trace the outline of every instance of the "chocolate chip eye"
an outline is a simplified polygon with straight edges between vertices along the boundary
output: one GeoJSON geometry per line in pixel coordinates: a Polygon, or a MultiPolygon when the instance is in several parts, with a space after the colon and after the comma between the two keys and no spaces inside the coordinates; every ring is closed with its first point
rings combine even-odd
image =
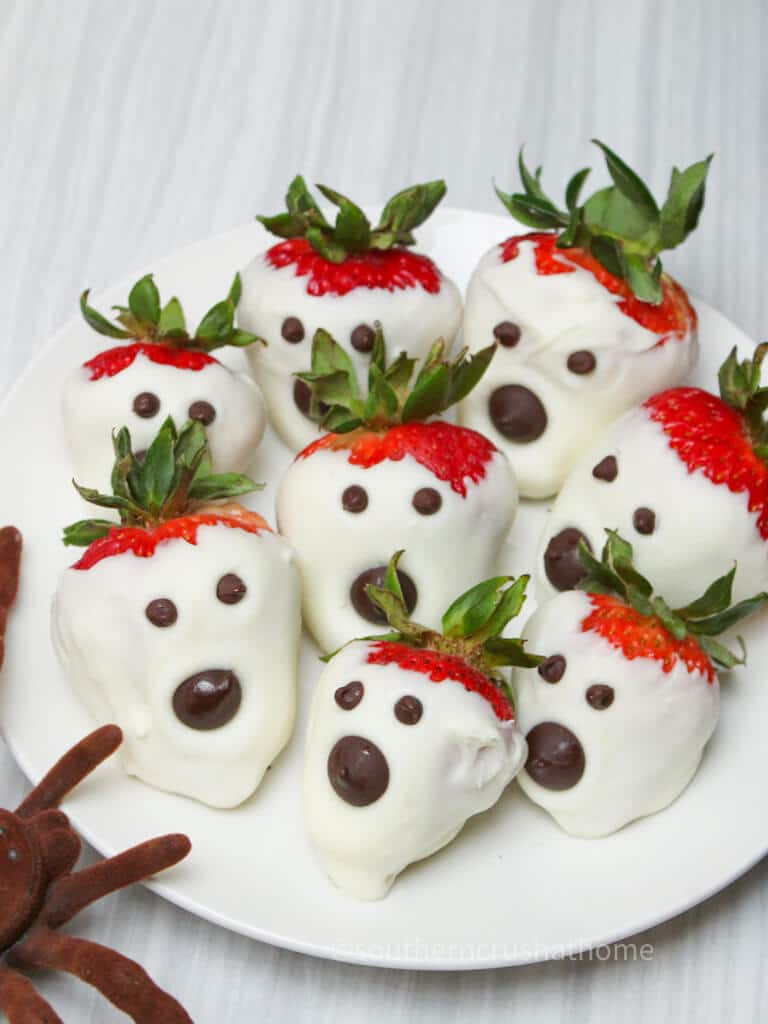
{"type": "Polygon", "coordinates": [[[350,339],[353,348],[362,353],[367,353],[373,350],[376,335],[373,329],[367,324],[360,324],[351,332],[350,339]]]}
{"type": "Polygon", "coordinates": [[[636,531],[643,535],[649,535],[654,532],[656,525],[656,516],[652,509],[641,507],[636,509],[633,515],[633,524],[636,531]]]}
{"type": "Polygon", "coordinates": [[[585,697],[588,704],[596,710],[605,710],[613,704],[615,696],[614,688],[606,684],[593,684],[586,690],[585,697]]]}
{"type": "Polygon", "coordinates": [[[419,699],[410,695],[406,695],[399,699],[395,705],[394,710],[395,717],[403,724],[408,725],[413,725],[419,722],[423,714],[423,705],[419,699]]]}
{"type": "Polygon", "coordinates": [[[604,458],[593,467],[592,474],[594,478],[609,483],[614,481],[618,474],[618,463],[615,456],[609,455],[604,458]]]}
{"type": "Polygon", "coordinates": [[[363,683],[359,681],[352,681],[347,684],[339,688],[335,691],[334,698],[337,705],[342,709],[346,711],[354,709],[363,699],[364,691],[363,683]]]}
{"type": "Polygon", "coordinates": [[[284,340],[292,344],[296,344],[302,341],[306,335],[302,321],[295,317],[288,317],[283,322],[281,329],[281,334],[284,340]]]}
{"type": "Polygon", "coordinates": [[[363,512],[368,507],[368,495],[364,488],[358,485],[350,485],[344,491],[342,495],[342,506],[344,510],[355,514],[363,512]]]}
{"type": "Polygon", "coordinates": [[[247,592],[247,587],[243,580],[238,576],[234,574],[225,574],[219,581],[217,585],[216,592],[217,597],[223,604],[232,605],[239,603],[243,598],[247,592]]]}
{"type": "Polygon", "coordinates": [[[163,628],[171,626],[177,621],[178,615],[176,605],[170,599],[161,598],[152,600],[146,607],[145,613],[148,620],[154,625],[159,628],[163,628]]]}
{"type": "Polygon", "coordinates": [[[135,396],[132,407],[134,412],[141,418],[152,418],[157,414],[160,408],[160,400],[156,394],[149,392],[143,392],[135,396]]]}
{"type": "Polygon", "coordinates": [[[566,670],[566,660],[564,656],[558,654],[548,657],[539,664],[537,670],[542,679],[551,684],[555,684],[561,680],[566,670]]]}
{"type": "Polygon", "coordinates": [[[433,488],[427,487],[416,491],[413,497],[412,502],[413,507],[419,514],[427,516],[432,515],[440,510],[442,503],[442,498],[438,491],[433,488]]]}
{"type": "Polygon", "coordinates": [[[493,335],[500,344],[505,347],[515,347],[521,338],[521,328],[516,324],[509,321],[502,321],[495,326],[493,330],[493,335]]]}
{"type": "Polygon", "coordinates": [[[195,420],[206,426],[210,425],[216,418],[216,410],[208,401],[200,400],[191,404],[188,411],[188,415],[191,420],[195,420]]]}
{"type": "Polygon", "coordinates": [[[580,350],[569,354],[567,361],[567,367],[570,372],[579,375],[585,375],[593,372],[597,364],[596,356],[590,350],[580,350]]]}

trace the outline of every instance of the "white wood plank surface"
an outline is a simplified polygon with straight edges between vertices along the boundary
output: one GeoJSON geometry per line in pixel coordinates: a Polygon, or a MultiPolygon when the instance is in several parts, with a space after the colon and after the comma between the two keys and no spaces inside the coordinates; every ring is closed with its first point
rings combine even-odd
{"type": "MultiPolygon", "coordinates": [[[[365,201],[375,201],[414,181],[445,175],[451,205],[496,210],[490,179],[513,185],[517,148],[523,140],[555,192],[581,162],[597,161],[586,140],[603,137],[662,190],[670,167],[716,151],[701,230],[666,262],[688,286],[757,338],[768,323],[765,259],[768,213],[763,182],[768,156],[765,64],[767,5],[757,0],[310,0],[0,0],[0,396],[49,334],[74,312],[83,286],[102,287],[182,245],[280,208],[286,182],[298,170],[365,201]]],[[[656,1024],[750,1024],[768,1020],[768,861],[703,906],[637,939],[654,945],[649,961],[568,961],[520,969],[446,975],[389,972],[332,964],[268,948],[199,921],[139,888],[84,913],[76,930],[138,958],[185,1003],[196,1022],[311,1021],[468,1022],[652,1021],[656,1024]]],[[[65,1020],[86,1024],[125,1020],[80,984],[52,974],[39,980],[65,1020]]],[[[13,806],[26,785],[0,741],[0,806],[13,806]]]]}

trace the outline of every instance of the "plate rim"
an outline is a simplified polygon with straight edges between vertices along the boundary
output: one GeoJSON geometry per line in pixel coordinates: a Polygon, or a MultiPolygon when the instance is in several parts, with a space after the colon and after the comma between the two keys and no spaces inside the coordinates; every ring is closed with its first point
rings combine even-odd
{"type": "MultiPolygon", "coordinates": [[[[274,947],[328,961],[390,970],[469,971],[506,968],[578,957],[585,952],[624,941],[675,918],[708,900],[731,885],[768,856],[768,837],[762,847],[750,853],[726,876],[697,894],[685,897],[662,913],[655,912],[627,923],[617,931],[576,942],[554,945],[512,957],[490,956],[469,961],[455,958],[409,958],[399,954],[389,957],[356,949],[343,952],[271,930],[248,925],[191,898],[176,886],[155,879],[140,883],[161,898],[191,914],[224,929],[274,947]]],[[[47,354],[80,319],[74,314],[46,339],[23,368],[0,400],[0,418],[16,394],[43,363],[47,354]]],[[[212,243],[223,244],[254,225],[248,222],[186,244],[152,261],[155,271],[160,271],[165,264],[187,256],[196,249],[212,243]]],[[[481,210],[447,206],[437,211],[441,218],[486,218],[508,224],[504,215],[481,210]]],[[[76,810],[66,812],[85,841],[101,855],[107,857],[120,851],[95,838],[89,826],[82,826],[76,810]]],[[[689,293],[695,307],[723,319],[752,345],[756,344],[744,329],[695,294],[689,293]]],[[[16,764],[30,783],[37,781],[13,739],[7,733],[3,722],[3,738],[16,764]]],[[[138,270],[101,289],[105,291],[129,286],[138,270]]]]}

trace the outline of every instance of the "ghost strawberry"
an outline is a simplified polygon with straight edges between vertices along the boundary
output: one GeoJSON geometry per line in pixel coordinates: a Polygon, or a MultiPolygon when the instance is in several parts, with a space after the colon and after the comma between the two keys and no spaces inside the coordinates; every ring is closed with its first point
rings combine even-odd
{"type": "Polygon", "coordinates": [[[240,281],[237,275],[228,296],[209,310],[192,335],[187,331],[183,309],[175,296],[163,307],[151,274],[134,284],[125,307],[119,305],[116,323],[111,322],[87,304],[88,292],[83,293],[80,306],[84,319],[97,333],[117,340],[120,344],[101,352],[73,371],[66,382],[64,398],[64,425],[77,476],[105,489],[108,485],[112,465],[111,432],[123,424],[129,424],[137,451],[145,451],[158,426],[169,415],[179,423],[191,418],[206,426],[215,469],[222,471],[240,471],[247,466],[264,433],[265,419],[262,397],[250,377],[230,370],[210,353],[224,346],[248,347],[258,339],[233,327],[234,313],[240,294],[240,281]]]}
{"type": "Polygon", "coordinates": [[[638,568],[653,581],[671,602],[683,604],[693,599],[714,576],[725,574],[735,561],[738,565],[733,591],[738,600],[768,587],[768,423],[764,417],[768,402],[768,389],[760,386],[761,366],[768,349],[768,342],[758,347],[752,358],[740,362],[734,348],[720,371],[720,398],[699,388],[676,388],[657,394],[613,425],[575,467],[553,507],[538,553],[538,581],[542,596],[574,586],[582,572],[576,546],[582,537],[593,547],[599,544],[605,522],[634,538],[638,568]]]}
{"type": "Polygon", "coordinates": [[[680,171],[673,169],[668,194],[661,208],[638,176],[601,142],[613,184],[580,203],[579,196],[589,169],[580,170],[568,184],[565,210],[561,210],[543,193],[539,169],[532,175],[520,154],[519,165],[524,191],[510,195],[496,190],[511,215],[534,231],[509,238],[485,254],[474,272],[467,294],[464,341],[474,351],[497,339],[502,350],[482,385],[462,404],[461,417],[465,424],[487,433],[510,457],[523,496],[541,499],[557,492],[574,463],[608,423],[656,390],[679,383],[697,359],[696,315],[683,288],[663,271],[659,254],[680,244],[696,226],[703,204],[709,158],[680,171]]]}
{"type": "Polygon", "coordinates": [[[460,324],[462,305],[458,290],[429,258],[408,248],[416,242],[412,231],[426,220],[446,193],[443,180],[408,187],[388,201],[375,228],[356,205],[330,188],[317,186],[325,198],[339,208],[334,225],[327,220],[300,176],[291,181],[286,197],[287,212],[259,219],[269,231],[283,239],[253,261],[243,273],[243,299],[238,313],[240,325],[269,341],[267,349],[249,352],[253,369],[263,391],[272,425],[289,448],[296,452],[318,435],[310,394],[304,382],[293,375],[309,368],[311,339],[318,328],[327,329],[347,351],[358,373],[366,372],[375,339],[374,321],[381,321],[388,336],[399,346],[389,351],[390,359],[405,350],[418,359],[426,355],[435,337],[444,337],[450,347],[460,324]]]}
{"type": "Polygon", "coordinates": [[[136,459],[125,427],[116,435],[113,492],[106,495],[78,487],[85,500],[120,512],[120,526],[105,520],[84,520],[65,529],[64,543],[87,546],[80,560],[61,574],[53,607],[52,629],[55,648],[72,687],[97,721],[116,721],[125,732],[124,763],[127,771],[155,787],[189,796],[217,807],[233,807],[251,795],[292,733],[295,712],[297,657],[300,629],[299,579],[290,548],[258,515],[231,501],[258,486],[240,474],[209,474],[204,427],[191,420],[179,431],[167,420],[141,462],[136,459]]]}
{"type": "Polygon", "coordinates": [[[383,334],[378,328],[369,367],[368,396],[362,397],[349,355],[322,330],[314,337],[312,371],[299,376],[312,389],[313,401],[326,410],[322,424],[330,431],[301,452],[281,480],[277,500],[278,527],[295,548],[304,583],[304,621],[324,651],[333,650],[351,636],[384,621],[381,611],[367,596],[367,583],[381,584],[390,552],[400,546],[408,549],[400,577],[408,606],[424,622],[435,626],[452,593],[497,570],[497,561],[517,506],[515,480],[506,458],[482,435],[440,420],[429,421],[467,393],[482,375],[494,354],[492,346],[468,360],[462,352],[453,364],[444,362],[444,345],[436,342],[411,386],[415,361],[402,354],[390,365],[385,364],[383,334]]]}
{"type": "Polygon", "coordinates": [[[534,666],[540,659],[527,653],[521,640],[502,638],[501,633],[522,608],[528,577],[498,577],[478,584],[453,602],[442,618],[441,633],[411,621],[397,572],[398,554],[390,562],[383,587],[368,586],[370,600],[379,607],[393,631],[382,637],[354,641],[332,656],[314,691],[306,742],[304,802],[308,832],[326,872],[341,891],[361,899],[381,899],[406,865],[434,853],[454,839],[468,818],[492,807],[525,761],[525,743],[517,727],[501,666],[534,666]]]}
{"type": "Polygon", "coordinates": [[[579,590],[560,594],[541,606],[526,624],[525,635],[532,646],[547,657],[536,669],[520,669],[514,682],[520,726],[528,741],[528,762],[519,782],[528,796],[550,813],[564,830],[580,836],[602,836],[615,831],[632,820],[662,810],[684,790],[696,772],[704,748],[717,724],[719,711],[718,671],[744,662],[714,638],[768,601],[766,592],[731,606],[734,569],[709,586],[702,597],[675,611],[632,566],[632,546],[610,530],[600,562],[582,544],[581,553],[586,573],[579,590]]]}

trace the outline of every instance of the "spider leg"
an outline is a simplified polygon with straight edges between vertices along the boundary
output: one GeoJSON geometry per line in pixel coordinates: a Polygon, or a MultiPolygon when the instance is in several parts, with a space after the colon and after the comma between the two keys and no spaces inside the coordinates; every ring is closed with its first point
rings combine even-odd
{"type": "Polygon", "coordinates": [[[0,965],[0,1009],[6,1016],[9,1024],[63,1024],[62,1020],[44,998],[38,994],[31,981],[15,971],[0,965]]]}
{"type": "Polygon", "coordinates": [[[122,731],[115,725],[105,725],[88,735],[64,755],[29,794],[16,811],[17,815],[23,818],[27,818],[46,809],[57,807],[63,798],[101,763],[117,749],[122,741],[122,731]]]}
{"type": "Polygon", "coordinates": [[[60,934],[46,927],[36,926],[9,954],[9,960],[19,966],[66,971],[94,987],[138,1024],[193,1024],[188,1014],[174,998],[158,987],[139,964],[117,952],[92,941],[60,934]]]}
{"type": "Polygon", "coordinates": [[[17,592],[18,587],[22,540],[21,534],[13,527],[5,527],[0,530],[0,666],[2,666],[4,654],[4,637],[8,614],[17,592]]]}
{"type": "Polygon", "coordinates": [[[42,910],[38,920],[54,929],[68,921],[88,905],[105,896],[175,865],[187,855],[191,847],[189,839],[184,835],[172,834],[149,840],[111,858],[103,860],[79,872],[61,877],[51,884],[42,910]]]}

